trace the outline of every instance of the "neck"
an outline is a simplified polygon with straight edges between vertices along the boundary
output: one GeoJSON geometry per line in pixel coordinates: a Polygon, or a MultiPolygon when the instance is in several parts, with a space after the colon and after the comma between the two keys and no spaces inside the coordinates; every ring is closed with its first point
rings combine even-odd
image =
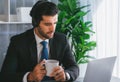
{"type": "Polygon", "coordinates": [[[35,34],[40,38],[43,40],[47,39],[45,38],[39,34],[38,29],[37,31],[37,27],[33,30],[35,30],[35,34]]]}

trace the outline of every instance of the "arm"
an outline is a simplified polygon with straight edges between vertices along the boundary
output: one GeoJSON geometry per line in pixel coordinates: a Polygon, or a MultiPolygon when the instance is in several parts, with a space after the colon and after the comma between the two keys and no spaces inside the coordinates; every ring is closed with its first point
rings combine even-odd
{"type": "Polygon", "coordinates": [[[77,76],[78,78],[79,73],[79,69],[77,64],[72,53],[67,39],[65,35],[58,33],[56,33],[56,34],[52,40],[51,39],[50,47],[51,45],[50,49],[51,53],[49,54],[51,54],[51,58],[59,60],[60,65],[64,68],[65,73],[68,73],[70,75],[70,79],[69,80],[71,81],[76,80],[77,76]]]}
{"type": "Polygon", "coordinates": [[[72,81],[76,79],[79,75],[79,68],[76,62],[72,53],[70,49],[69,43],[68,42],[66,38],[66,46],[64,51],[64,55],[63,58],[64,56],[62,63],[63,61],[63,67],[64,65],[65,72],[69,73],[70,77],[71,82],[72,81]]]}

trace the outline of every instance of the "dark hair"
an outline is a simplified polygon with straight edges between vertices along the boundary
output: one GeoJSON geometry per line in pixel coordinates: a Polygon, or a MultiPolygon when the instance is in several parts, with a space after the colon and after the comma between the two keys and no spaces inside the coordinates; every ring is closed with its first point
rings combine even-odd
{"type": "Polygon", "coordinates": [[[54,3],[46,1],[39,1],[35,3],[35,6],[34,4],[30,12],[30,16],[32,17],[32,23],[33,27],[37,27],[38,26],[40,21],[42,20],[42,16],[44,15],[49,16],[53,16],[57,14],[58,13],[58,9],[56,5],[54,3]]]}

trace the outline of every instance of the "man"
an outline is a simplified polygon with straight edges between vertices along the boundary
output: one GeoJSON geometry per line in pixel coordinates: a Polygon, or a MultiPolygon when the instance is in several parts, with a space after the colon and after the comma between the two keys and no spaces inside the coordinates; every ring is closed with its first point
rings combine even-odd
{"type": "Polygon", "coordinates": [[[70,47],[68,43],[65,35],[60,33],[55,32],[56,25],[58,20],[58,9],[56,5],[54,3],[45,1],[38,1],[33,7],[30,13],[30,15],[32,18],[32,24],[34,28],[31,29],[26,31],[26,32],[20,34],[12,37],[8,48],[6,57],[3,64],[1,71],[1,77],[3,81],[4,82],[39,82],[45,80],[53,79],[57,81],[72,81],[76,79],[78,77],[79,73],[79,69],[70,50],[70,47]],[[44,64],[45,64],[45,60],[41,60],[42,46],[40,43],[43,41],[45,41],[49,44],[46,45],[48,46],[47,48],[49,52],[49,59],[54,59],[59,61],[59,66],[55,67],[49,78],[46,75],[46,70],[44,64]]]}

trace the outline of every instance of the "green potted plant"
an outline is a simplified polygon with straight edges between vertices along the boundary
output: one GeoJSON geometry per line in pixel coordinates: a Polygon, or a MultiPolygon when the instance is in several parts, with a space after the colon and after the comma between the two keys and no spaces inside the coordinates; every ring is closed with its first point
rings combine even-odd
{"type": "Polygon", "coordinates": [[[86,16],[89,11],[88,9],[88,11],[82,10],[85,8],[89,6],[89,5],[84,6],[80,6],[76,3],[78,3],[78,0],[59,0],[58,7],[60,11],[59,14],[57,27],[56,31],[62,32],[62,33],[66,34],[69,40],[70,40],[71,50],[73,54],[75,57],[76,62],[79,64],[83,63],[87,63],[91,57],[92,59],[93,57],[94,56],[89,56],[87,53],[92,50],[96,47],[96,42],[94,41],[90,41],[90,36],[96,32],[93,32],[91,28],[92,26],[92,22],[90,21],[86,21],[84,20],[85,14],[86,16]]]}

